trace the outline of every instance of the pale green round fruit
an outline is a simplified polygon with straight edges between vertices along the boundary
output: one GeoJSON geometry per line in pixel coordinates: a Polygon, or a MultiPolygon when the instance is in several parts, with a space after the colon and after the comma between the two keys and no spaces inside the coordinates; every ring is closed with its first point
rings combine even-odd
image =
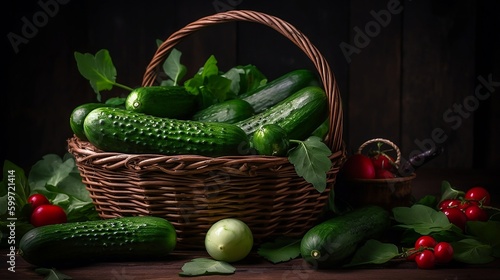
{"type": "Polygon", "coordinates": [[[250,252],[253,246],[253,236],[249,227],[243,222],[237,219],[231,218],[227,218],[218,221],[211,226],[206,235],[205,240],[205,247],[209,255],[216,260],[228,262],[235,262],[244,259],[250,252]]]}

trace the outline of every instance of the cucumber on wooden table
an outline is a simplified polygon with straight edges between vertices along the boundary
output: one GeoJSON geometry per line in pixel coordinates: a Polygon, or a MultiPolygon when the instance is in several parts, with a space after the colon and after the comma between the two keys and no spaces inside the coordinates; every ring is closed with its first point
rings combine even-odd
{"type": "Polygon", "coordinates": [[[373,238],[379,238],[386,232],[390,225],[390,220],[388,211],[378,206],[370,205],[355,209],[348,212],[325,221],[313,227],[302,237],[300,248],[302,257],[310,264],[319,268],[326,268],[340,265],[347,261],[355,252],[358,247],[367,240],[373,238]]]}
{"type": "Polygon", "coordinates": [[[48,225],[35,228],[29,231],[21,238],[19,246],[19,254],[30,264],[50,267],[69,263],[77,264],[92,261],[107,261],[153,259],[167,256],[175,249],[177,236],[175,229],[171,223],[165,219],[159,217],[145,216],[137,216],[102,220],[78,222],[48,225]]]}

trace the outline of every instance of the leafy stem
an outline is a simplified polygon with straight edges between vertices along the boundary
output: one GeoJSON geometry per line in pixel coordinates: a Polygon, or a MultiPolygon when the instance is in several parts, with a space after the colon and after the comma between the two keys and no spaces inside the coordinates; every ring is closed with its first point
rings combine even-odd
{"type": "Polygon", "coordinates": [[[130,91],[134,90],[132,88],[122,84],[118,83],[117,84],[116,82],[112,84],[123,89],[128,90],[126,91],[130,91]]]}

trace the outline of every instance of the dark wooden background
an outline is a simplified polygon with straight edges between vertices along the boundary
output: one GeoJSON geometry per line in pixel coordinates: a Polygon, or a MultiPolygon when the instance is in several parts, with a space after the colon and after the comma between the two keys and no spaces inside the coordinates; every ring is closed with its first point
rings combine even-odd
{"type": "MultiPolygon", "coordinates": [[[[27,169],[47,153],[63,154],[66,150],[66,139],[71,136],[68,117],[73,108],[82,103],[95,101],[96,96],[88,83],[78,72],[73,55],[74,51],[94,53],[101,49],[108,49],[118,72],[117,81],[132,87],[140,85],[144,71],[156,48],[156,39],[165,39],[172,33],[198,18],[229,9],[250,9],[274,15],[289,22],[303,32],[327,59],[339,83],[344,109],[344,136],[349,152],[355,151],[365,140],[378,137],[388,138],[399,145],[404,157],[437,143],[438,139],[447,138],[445,153],[427,166],[431,167],[500,169],[499,149],[500,93],[500,6],[498,1],[398,0],[284,1],[214,0],[159,1],[32,0],[4,2],[3,14],[5,82],[7,86],[2,95],[2,160],[7,159],[27,169]],[[24,38],[22,43],[12,44],[13,33],[24,38]],[[35,24],[36,30],[27,30],[27,22],[35,24]],[[353,51],[347,56],[343,50],[353,51]],[[489,81],[488,87],[480,81],[489,81]]],[[[254,64],[271,79],[293,69],[313,67],[304,54],[282,36],[267,27],[250,23],[229,23],[205,29],[184,40],[177,48],[183,52],[183,61],[192,75],[212,53],[218,58],[220,69],[228,69],[237,64],[254,64]]],[[[103,93],[104,98],[127,94],[119,89],[103,93]]]]}

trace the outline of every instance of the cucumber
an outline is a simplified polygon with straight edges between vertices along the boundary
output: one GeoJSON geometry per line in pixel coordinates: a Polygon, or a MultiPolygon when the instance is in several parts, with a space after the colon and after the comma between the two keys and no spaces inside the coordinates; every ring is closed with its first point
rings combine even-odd
{"type": "Polygon", "coordinates": [[[271,107],[297,91],[307,86],[318,85],[316,75],[308,69],[299,69],[287,73],[273,80],[265,85],[245,93],[238,97],[248,102],[254,109],[257,114],[271,107]]]}
{"type": "Polygon", "coordinates": [[[312,132],[312,136],[314,136],[318,137],[323,140],[327,137],[329,130],[329,118],[325,119],[323,123],[322,123],[312,132]]]}
{"type": "Polygon", "coordinates": [[[214,104],[208,107],[197,112],[193,115],[192,120],[200,121],[205,122],[215,122],[234,123],[246,119],[250,117],[254,114],[254,110],[252,106],[247,102],[241,99],[232,99],[223,102],[214,104]]]}
{"type": "Polygon", "coordinates": [[[49,225],[35,228],[27,232],[21,239],[19,245],[19,254],[30,264],[49,267],[66,263],[78,263],[94,261],[134,260],[165,257],[175,249],[177,236],[174,226],[167,220],[159,217],[145,216],[119,218],[49,225]]]}
{"type": "Polygon", "coordinates": [[[318,268],[331,267],[340,265],[347,261],[355,252],[358,247],[364,242],[369,239],[381,237],[384,232],[389,228],[390,224],[389,212],[380,207],[371,205],[355,209],[342,215],[334,217],[319,224],[310,229],[302,238],[300,246],[301,256],[310,264],[318,268]]]}
{"type": "Polygon", "coordinates": [[[256,150],[259,155],[276,156],[286,156],[290,146],[290,143],[286,131],[278,125],[274,124],[266,124],[257,129],[257,130],[252,137],[252,147],[256,150]]]}
{"type": "Polygon", "coordinates": [[[180,119],[185,119],[190,117],[196,110],[197,103],[196,96],[188,92],[184,87],[178,86],[149,86],[136,88],[127,96],[125,104],[125,109],[135,112],[161,117],[180,119]]]}
{"type": "Polygon", "coordinates": [[[123,109],[102,107],[91,111],[85,119],[84,124],[85,135],[92,144],[103,151],[140,154],[152,153],[170,155],[186,154],[208,156],[241,155],[241,147],[248,147],[249,140],[245,132],[234,124],[220,123],[210,123],[187,120],[180,120],[157,117],[140,113],[136,113],[123,109]]]}
{"type": "Polygon", "coordinates": [[[82,140],[87,140],[86,136],[85,135],[83,126],[84,120],[88,113],[94,109],[102,107],[105,107],[110,106],[104,103],[85,103],[87,104],[82,104],[76,107],[72,112],[70,116],[70,126],[75,136],[82,140]]]}
{"type": "Polygon", "coordinates": [[[294,140],[303,140],[310,136],[313,131],[327,118],[328,112],[328,103],[327,96],[323,89],[317,86],[310,86],[301,89],[267,110],[242,121],[234,124],[241,128],[250,136],[261,126],[267,124],[276,124],[283,128],[287,133],[289,139],[294,140]]]}

